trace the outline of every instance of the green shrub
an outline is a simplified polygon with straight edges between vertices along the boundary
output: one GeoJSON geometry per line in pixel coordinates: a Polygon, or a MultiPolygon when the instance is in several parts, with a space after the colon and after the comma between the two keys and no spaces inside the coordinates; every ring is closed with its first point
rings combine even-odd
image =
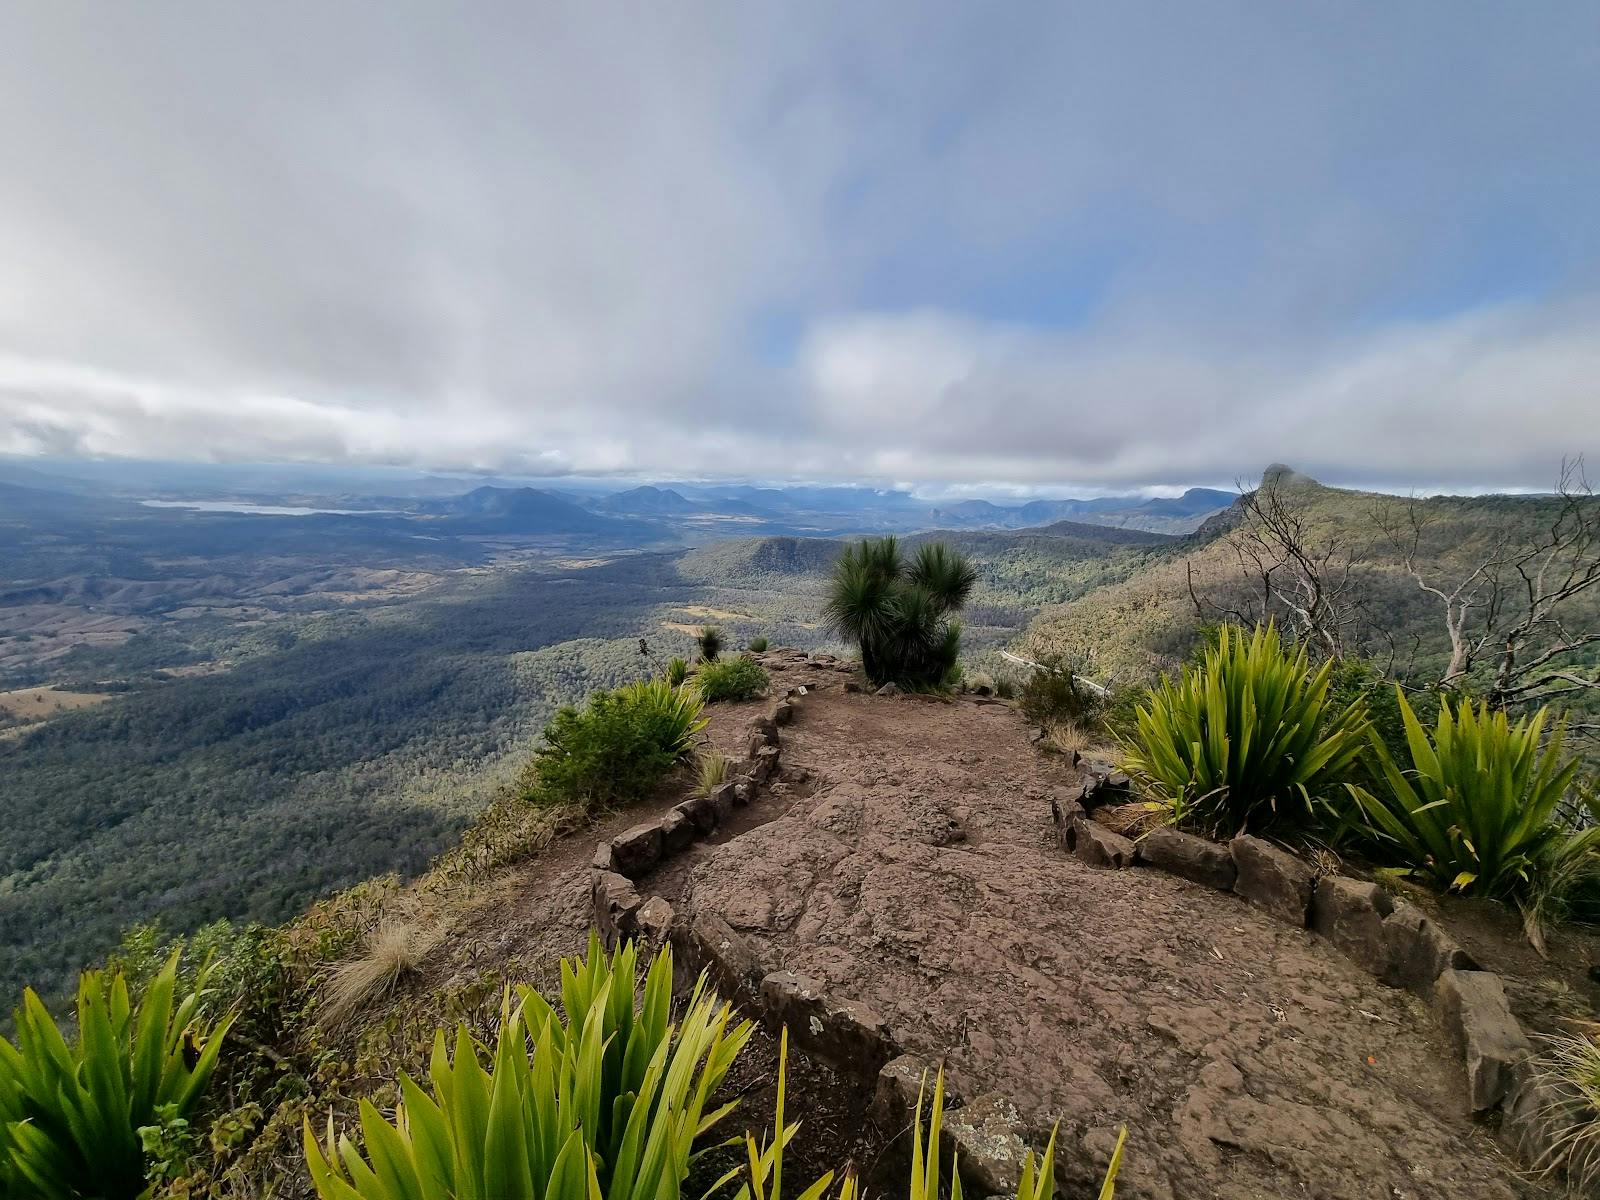
{"type": "Polygon", "coordinates": [[[1095,728],[1105,704],[1104,694],[1090,686],[1076,669],[1078,664],[1059,654],[1052,654],[1045,657],[1024,682],[1019,701],[1020,710],[1029,721],[1042,726],[1070,723],[1086,730],[1095,728]]]}
{"type": "Polygon", "coordinates": [[[1562,763],[1563,732],[1558,728],[1545,740],[1546,710],[1512,723],[1506,715],[1464,699],[1454,706],[1443,704],[1431,738],[1397,688],[1397,699],[1404,725],[1411,769],[1403,770],[1380,738],[1371,739],[1384,782],[1375,792],[1358,787],[1351,790],[1377,834],[1376,851],[1437,887],[1490,898],[1519,901],[1526,899],[1540,871],[1565,849],[1569,836],[1556,819],[1557,810],[1579,767],[1577,761],[1562,763]]]}
{"type": "Polygon", "coordinates": [[[763,636],[759,636],[750,639],[747,645],[747,649],[752,653],[761,653],[766,651],[769,647],[769,640],[763,636]]]}
{"type": "Polygon", "coordinates": [[[834,565],[825,612],[831,630],[858,645],[864,671],[875,686],[891,682],[914,691],[949,686],[959,676],[960,626],[953,616],[963,607],[977,581],[976,571],[965,557],[938,543],[924,544],[908,564],[901,554],[897,538],[865,539],[845,549],[834,565]]]}
{"type": "Polygon", "coordinates": [[[675,688],[681,686],[688,677],[690,666],[687,660],[680,656],[675,656],[668,661],[665,670],[665,677],[668,683],[675,688]]]}
{"type": "Polygon", "coordinates": [[[615,805],[640,798],[673,766],[692,752],[694,738],[705,726],[702,697],[691,687],[674,688],[663,679],[651,679],[592,694],[583,710],[569,706],[562,709],[544,730],[545,745],[536,753],[534,769],[538,786],[535,797],[546,803],[573,803],[588,807],[615,805]]]}
{"type": "Polygon", "coordinates": [[[560,1200],[570,1197],[645,1197],[676,1199],[696,1157],[694,1143],[735,1107],[731,1103],[710,1111],[706,1107],[753,1031],[749,1022],[732,1025],[732,1008],[697,983],[680,1023],[671,1024],[672,955],[666,947],[651,966],[640,1000],[635,995],[635,955],[631,943],[608,957],[592,934],[588,954],[581,964],[563,960],[560,1012],[528,986],[517,988],[517,1005],[507,1010],[494,1048],[479,1046],[463,1024],[456,1031],[453,1059],[443,1030],[437,1031],[429,1071],[431,1094],[406,1075],[400,1077],[401,1103],[391,1122],[367,1099],[360,1103],[362,1152],[350,1137],[335,1137],[331,1116],[326,1141],[319,1143],[308,1120],[304,1127],[304,1149],[315,1189],[324,1200],[560,1200]]]}
{"type": "Polygon", "coordinates": [[[708,626],[700,629],[695,636],[701,662],[713,662],[717,659],[724,644],[724,638],[720,629],[713,626],[708,626]]]}
{"type": "Polygon", "coordinates": [[[743,655],[737,657],[703,664],[695,673],[693,685],[707,702],[748,699],[764,691],[769,684],[770,676],[753,658],[743,655]]]}
{"type": "Polygon", "coordinates": [[[695,796],[708,796],[725,781],[729,764],[727,758],[719,751],[713,748],[702,752],[697,758],[696,767],[696,781],[694,791],[695,796]]]}
{"type": "Polygon", "coordinates": [[[164,1158],[187,1125],[186,1118],[206,1088],[232,1019],[224,1018],[207,1033],[196,1020],[205,981],[181,999],[177,998],[178,954],[173,954],[151,980],[135,1006],[123,974],[88,971],[81,976],[77,997],[77,1041],[70,1045],[31,988],[15,1015],[16,1043],[0,1040],[0,1194],[54,1200],[88,1197],[129,1200],[145,1190],[150,1162],[146,1146],[164,1158]]]}
{"type": "Polygon", "coordinates": [[[1304,650],[1289,654],[1269,624],[1250,635],[1225,627],[1199,666],[1185,666],[1178,681],[1165,676],[1136,712],[1137,733],[1124,741],[1124,767],[1168,810],[1170,819],[1216,833],[1309,823],[1317,800],[1327,800],[1348,777],[1367,740],[1369,725],[1361,702],[1334,711],[1327,701],[1332,664],[1311,672],[1304,650]]]}

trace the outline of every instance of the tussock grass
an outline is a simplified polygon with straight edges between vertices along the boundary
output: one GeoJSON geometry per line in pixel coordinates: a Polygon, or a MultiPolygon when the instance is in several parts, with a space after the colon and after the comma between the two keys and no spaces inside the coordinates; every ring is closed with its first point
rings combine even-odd
{"type": "Polygon", "coordinates": [[[706,797],[726,780],[728,768],[728,759],[719,751],[713,748],[700,752],[696,764],[696,781],[693,795],[706,797]]]}
{"type": "Polygon", "coordinates": [[[1550,1048],[1542,1062],[1541,1075],[1544,1082],[1554,1085],[1560,1096],[1543,1116],[1559,1123],[1562,1128],[1546,1160],[1536,1164],[1548,1174],[1565,1169],[1571,1189],[1577,1194],[1589,1194],[1593,1185],[1600,1181],[1600,1024],[1588,1023],[1574,1035],[1557,1035],[1546,1039],[1550,1048]]]}
{"type": "Polygon", "coordinates": [[[413,920],[385,919],[372,931],[360,953],[336,967],[324,986],[321,1013],[324,1022],[333,1026],[340,1025],[359,1011],[388,997],[408,977],[415,974],[442,938],[442,930],[436,926],[425,926],[413,920]]]}

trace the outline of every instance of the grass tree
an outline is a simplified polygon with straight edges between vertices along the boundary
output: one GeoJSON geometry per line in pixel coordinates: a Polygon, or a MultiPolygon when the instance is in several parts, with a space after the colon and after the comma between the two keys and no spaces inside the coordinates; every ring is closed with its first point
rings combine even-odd
{"type": "Polygon", "coordinates": [[[976,572],[968,560],[941,543],[925,544],[907,561],[896,538],[866,539],[845,549],[834,566],[825,613],[833,631],[858,645],[864,670],[875,685],[891,682],[914,689],[938,687],[953,679],[960,647],[960,624],[954,619],[976,584],[976,572]]]}

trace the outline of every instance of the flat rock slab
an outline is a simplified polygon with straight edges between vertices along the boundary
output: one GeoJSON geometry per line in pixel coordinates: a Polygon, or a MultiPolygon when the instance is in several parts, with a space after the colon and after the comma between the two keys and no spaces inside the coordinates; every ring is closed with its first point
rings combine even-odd
{"type": "Polygon", "coordinates": [[[1074,818],[1067,827],[1066,846],[1081,861],[1093,867],[1121,869],[1133,866],[1138,858],[1137,848],[1131,840],[1088,818],[1080,816],[1074,818]]]}
{"type": "Polygon", "coordinates": [[[1432,1014],[1409,993],[1388,987],[1315,935],[1225,893],[1158,870],[1097,870],[1061,852],[1049,805],[1079,781],[1065,757],[1040,757],[1018,715],[1004,706],[894,702],[833,690],[807,697],[804,719],[784,732],[784,759],[812,771],[818,787],[772,820],[721,844],[702,844],[676,907],[696,918],[715,913],[760,961],[865,1004],[882,1020],[900,1053],[947,1064],[947,1086],[964,1097],[998,1094],[1015,1104],[1034,1146],[1061,1120],[1058,1176],[1063,1194],[1093,1196],[1119,1127],[1130,1129],[1122,1197],[1366,1200],[1487,1200],[1540,1195],[1476,1127],[1468,1111],[1460,1067],[1432,1014]]]}

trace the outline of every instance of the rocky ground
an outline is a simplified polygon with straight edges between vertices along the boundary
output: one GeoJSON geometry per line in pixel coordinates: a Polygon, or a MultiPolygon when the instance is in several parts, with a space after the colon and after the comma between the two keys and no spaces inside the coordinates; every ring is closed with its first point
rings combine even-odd
{"type": "MultiPolygon", "coordinates": [[[[847,694],[839,672],[770,654],[776,690],[807,685],[795,722],[784,731],[784,780],[731,829],[673,861],[648,886],[687,915],[716,914],[754,941],[764,962],[818,979],[834,994],[863,1000],[885,1017],[902,1048],[947,1064],[954,1091],[969,1099],[994,1092],[1011,1100],[1041,1143],[1054,1122],[1061,1123],[1060,1173],[1070,1195],[1090,1195],[1121,1126],[1130,1132],[1120,1196],[1146,1197],[1500,1198],[1543,1195],[1466,1113],[1461,1070],[1424,1005],[1409,994],[1382,986],[1311,933],[1284,926],[1231,896],[1156,871],[1101,871],[1070,858],[1056,845],[1049,797],[1076,776],[1066,759],[1040,755],[1016,712],[999,702],[847,694]]],[[[733,754],[752,706],[719,709],[711,735],[733,754]]]]}

